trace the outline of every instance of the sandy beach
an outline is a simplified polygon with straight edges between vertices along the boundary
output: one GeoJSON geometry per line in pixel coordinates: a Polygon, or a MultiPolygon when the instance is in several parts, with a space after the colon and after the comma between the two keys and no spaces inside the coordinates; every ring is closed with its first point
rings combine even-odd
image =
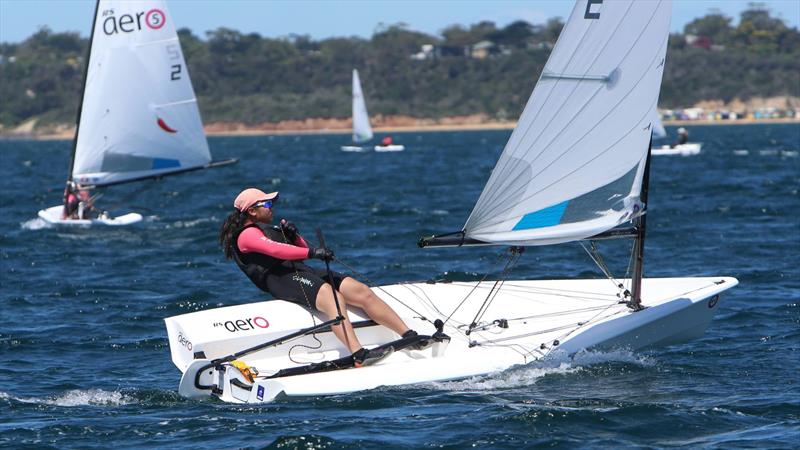
{"type": "MultiPolygon", "coordinates": [[[[207,136],[253,136],[276,135],[331,134],[351,134],[350,119],[308,119],[304,121],[292,121],[251,125],[240,123],[208,123],[204,128],[207,136]]],[[[404,117],[398,118],[385,118],[380,121],[386,124],[373,127],[374,132],[378,134],[414,132],[504,130],[514,129],[516,122],[509,121],[503,122],[485,120],[471,116],[439,119],[415,119],[404,117]]],[[[46,140],[72,140],[74,135],[74,127],[60,125],[41,130],[27,130],[23,134],[10,129],[0,133],[0,138],[46,140]]],[[[682,120],[664,121],[665,126],[744,125],[792,123],[800,124],[800,119],[794,118],[774,119],[700,120],[682,120]]]]}

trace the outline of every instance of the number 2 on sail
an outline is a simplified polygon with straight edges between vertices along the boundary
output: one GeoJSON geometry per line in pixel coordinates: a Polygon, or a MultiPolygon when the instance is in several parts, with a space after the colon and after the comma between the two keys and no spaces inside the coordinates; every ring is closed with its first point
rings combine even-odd
{"type": "Polygon", "coordinates": [[[180,63],[181,58],[180,51],[179,47],[175,44],[171,44],[166,46],[166,50],[169,56],[169,60],[178,61],[178,63],[171,65],[171,71],[170,78],[172,81],[181,80],[182,65],[180,63]]]}

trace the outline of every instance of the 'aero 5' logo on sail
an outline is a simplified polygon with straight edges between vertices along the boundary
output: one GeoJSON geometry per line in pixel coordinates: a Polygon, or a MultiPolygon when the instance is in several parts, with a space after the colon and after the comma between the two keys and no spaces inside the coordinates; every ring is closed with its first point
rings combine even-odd
{"type": "Polygon", "coordinates": [[[132,14],[123,14],[117,17],[113,9],[107,9],[102,12],[103,21],[102,28],[104,33],[109,36],[120,33],[131,33],[141,30],[145,27],[155,30],[162,28],[166,21],[166,16],[162,10],[155,8],[145,12],[139,12],[132,14]]]}

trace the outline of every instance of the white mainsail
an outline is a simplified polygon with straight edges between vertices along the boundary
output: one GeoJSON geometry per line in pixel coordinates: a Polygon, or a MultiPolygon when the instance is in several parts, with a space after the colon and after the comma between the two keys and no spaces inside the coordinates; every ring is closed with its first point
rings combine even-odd
{"type": "Polygon", "coordinates": [[[544,245],[582,239],[612,228],[628,220],[640,210],[639,194],[651,133],[653,114],[657,104],[665,59],[671,11],[671,0],[636,1],[630,0],[578,0],[549,58],[515,129],[464,227],[465,237],[491,243],[517,245],[544,245]]]}
{"type": "Polygon", "coordinates": [[[164,0],[100,0],[97,5],[92,44],[71,177],[74,181],[100,186],[206,166],[211,160],[195,96],[172,18],[164,0]]]}
{"type": "Polygon", "coordinates": [[[353,69],[352,80],[352,104],[353,142],[358,143],[369,141],[374,136],[370,125],[369,118],[357,69],[353,69]]]}

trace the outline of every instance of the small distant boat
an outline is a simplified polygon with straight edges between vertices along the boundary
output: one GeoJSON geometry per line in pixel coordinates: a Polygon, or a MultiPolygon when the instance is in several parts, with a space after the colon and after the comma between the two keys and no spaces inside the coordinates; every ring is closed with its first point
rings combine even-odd
{"type": "MultiPolygon", "coordinates": [[[[84,83],[67,183],[68,189],[88,190],[235,163],[236,159],[212,162],[194,92],[172,18],[164,0],[127,1],[121,0],[98,0],[85,70],[84,83]]],[[[64,226],[129,225],[142,220],[142,215],[134,213],[113,217],[104,212],[74,219],[64,218],[64,205],[59,205],[39,211],[39,217],[51,224],[64,226]]]]}
{"type": "Polygon", "coordinates": [[[352,137],[353,144],[342,146],[340,150],[350,152],[362,152],[372,150],[379,152],[401,151],[405,149],[403,145],[393,144],[385,145],[381,144],[373,146],[367,145],[374,135],[370,124],[369,117],[357,69],[353,69],[352,78],[352,122],[353,126],[352,137]]]}
{"type": "Polygon", "coordinates": [[[375,146],[374,149],[377,152],[393,152],[402,151],[406,148],[402,145],[392,143],[392,138],[389,136],[387,136],[382,139],[381,143],[375,146]]]}
{"type": "Polygon", "coordinates": [[[660,147],[656,147],[652,149],[652,154],[655,155],[665,156],[669,155],[676,156],[674,155],[683,156],[692,156],[701,153],[702,143],[697,142],[695,143],[689,143],[672,146],[668,145],[663,145],[660,147]]]}
{"type": "MultiPolygon", "coordinates": [[[[673,156],[677,155],[682,156],[690,156],[699,154],[701,151],[702,143],[698,142],[693,143],[687,142],[688,143],[671,146],[672,145],[663,145],[660,147],[654,147],[651,151],[652,155],[661,156],[673,156]]],[[[659,114],[655,111],[653,122],[653,139],[663,139],[667,137],[666,131],[661,121],[659,114]]]]}
{"type": "Polygon", "coordinates": [[[39,218],[51,224],[66,225],[81,227],[89,227],[94,225],[113,226],[122,226],[134,224],[142,220],[142,215],[137,213],[129,213],[115,217],[111,217],[103,213],[94,218],[88,219],[74,219],[66,220],[62,219],[63,209],[63,205],[58,205],[38,211],[39,218]]]}

